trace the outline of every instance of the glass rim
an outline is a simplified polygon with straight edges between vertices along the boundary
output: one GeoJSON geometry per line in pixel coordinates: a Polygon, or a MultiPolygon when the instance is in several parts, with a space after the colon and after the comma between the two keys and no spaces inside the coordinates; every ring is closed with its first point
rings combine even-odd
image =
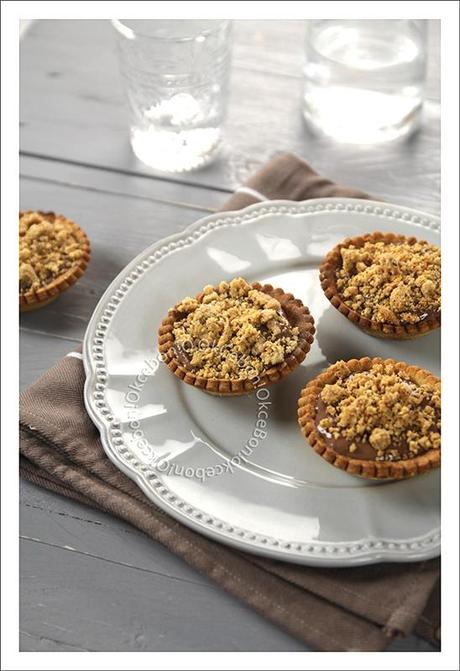
{"type": "MultiPolygon", "coordinates": [[[[214,19],[219,24],[213,28],[204,29],[192,36],[176,37],[155,36],[146,34],[132,29],[121,20],[119,19],[110,19],[110,22],[115,30],[124,37],[128,39],[135,39],[138,37],[148,40],[163,42],[178,43],[194,41],[197,37],[210,35],[218,30],[222,25],[231,24],[232,19],[214,19]]],[[[159,20],[161,19],[147,19],[153,21],[159,20]]],[[[170,19],[175,21],[182,20],[180,19],[170,19]]],[[[185,22],[187,19],[183,19],[185,22]]]]}

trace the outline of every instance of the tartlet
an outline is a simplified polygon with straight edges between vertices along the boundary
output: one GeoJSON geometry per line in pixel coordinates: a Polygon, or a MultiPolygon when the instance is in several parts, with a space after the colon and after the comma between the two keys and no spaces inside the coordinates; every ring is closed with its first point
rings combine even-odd
{"type": "Polygon", "coordinates": [[[412,237],[387,233],[375,232],[365,235],[346,239],[329,252],[320,266],[320,280],[324,293],[333,306],[350,321],[370,334],[378,337],[398,339],[410,339],[426,334],[441,325],[441,278],[440,251],[438,247],[412,237]]]}
{"type": "Polygon", "coordinates": [[[249,284],[242,278],[235,278],[228,282],[222,282],[217,286],[206,286],[195,298],[187,297],[171,308],[159,328],[159,349],[161,356],[172,372],[186,383],[211,393],[228,396],[251,393],[258,388],[277,382],[287,376],[302,362],[309,351],[315,332],[313,317],[300,300],[278,288],[257,283],[249,284]]]}
{"type": "Polygon", "coordinates": [[[71,220],[53,212],[31,211],[21,211],[19,215],[19,305],[21,311],[30,311],[47,305],[77,281],[84,273],[90,258],[90,243],[84,231],[71,220]]]}
{"type": "Polygon", "coordinates": [[[302,432],[310,446],[330,464],[351,474],[373,479],[403,479],[437,468],[440,464],[440,379],[423,369],[390,359],[363,358],[337,362],[307,384],[301,393],[298,403],[298,422],[302,432]]]}

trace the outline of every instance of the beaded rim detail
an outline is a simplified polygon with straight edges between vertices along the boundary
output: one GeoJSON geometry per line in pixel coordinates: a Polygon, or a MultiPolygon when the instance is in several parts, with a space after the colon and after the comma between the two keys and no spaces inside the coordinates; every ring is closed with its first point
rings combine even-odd
{"type": "Polygon", "coordinates": [[[154,244],[135,258],[113,282],[104,294],[89,323],[84,339],[83,358],[87,377],[85,387],[85,402],[88,413],[100,431],[102,444],[111,461],[138,485],[147,497],[181,522],[187,520],[192,527],[205,534],[253,552],[257,549],[272,558],[314,565],[336,565],[367,564],[382,561],[415,561],[436,556],[440,553],[441,532],[439,526],[425,534],[402,541],[386,538],[369,537],[349,542],[314,541],[301,543],[254,533],[249,530],[233,526],[189,504],[172,493],[154,471],[140,462],[123,443],[120,433],[120,423],[106,402],[107,374],[104,361],[104,345],[110,323],[120,304],[132,286],[146,270],[179,248],[190,246],[214,229],[243,225],[268,214],[289,214],[296,215],[320,212],[343,212],[387,217],[439,233],[440,223],[437,217],[376,202],[347,199],[331,198],[306,201],[297,203],[290,201],[273,201],[270,205],[257,203],[239,211],[211,215],[194,223],[181,232],[154,244]],[[104,393],[96,400],[96,388],[104,393]],[[100,352],[93,351],[95,346],[101,346],[100,352]]]}

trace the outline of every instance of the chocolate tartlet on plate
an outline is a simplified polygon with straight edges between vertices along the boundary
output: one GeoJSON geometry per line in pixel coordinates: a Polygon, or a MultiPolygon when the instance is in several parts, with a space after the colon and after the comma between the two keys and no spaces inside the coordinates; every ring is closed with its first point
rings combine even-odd
{"type": "Polygon", "coordinates": [[[351,474],[373,479],[404,479],[440,466],[440,418],[441,414],[440,395],[440,379],[427,371],[405,363],[390,360],[364,358],[337,362],[307,384],[301,393],[298,404],[298,420],[301,430],[311,447],[329,463],[351,474]]]}
{"type": "Polygon", "coordinates": [[[21,311],[30,311],[47,305],[78,280],[84,273],[90,258],[90,243],[84,231],[71,220],[52,212],[27,211],[19,213],[19,305],[21,311]]]}
{"type": "Polygon", "coordinates": [[[374,336],[397,339],[410,339],[427,333],[439,327],[441,322],[441,269],[440,248],[412,237],[387,233],[375,232],[345,240],[330,251],[320,266],[320,281],[325,294],[332,305],[357,326],[374,336]]]}
{"type": "Polygon", "coordinates": [[[159,349],[161,356],[172,372],[186,383],[211,393],[222,395],[239,395],[249,393],[260,387],[277,382],[287,376],[302,362],[309,351],[314,338],[314,321],[307,308],[299,300],[279,289],[257,283],[250,284],[242,278],[236,278],[228,282],[223,281],[216,287],[208,285],[194,298],[188,297],[179,302],[168,312],[159,329],[159,349]]]}

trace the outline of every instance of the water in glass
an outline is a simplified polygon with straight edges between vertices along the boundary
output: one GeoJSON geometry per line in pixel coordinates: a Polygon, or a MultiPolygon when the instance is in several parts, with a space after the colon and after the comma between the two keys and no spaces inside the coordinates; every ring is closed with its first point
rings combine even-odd
{"type": "Polygon", "coordinates": [[[359,143],[370,143],[397,138],[418,126],[424,95],[426,60],[426,20],[375,20],[314,20],[307,22],[306,48],[303,113],[310,126],[340,141],[359,143]]]}
{"type": "Polygon", "coordinates": [[[122,20],[113,20],[117,35],[121,69],[131,113],[131,145],[136,156],[149,166],[164,172],[182,172],[203,166],[211,161],[219,149],[227,100],[230,57],[231,22],[218,20],[122,20]]]}

